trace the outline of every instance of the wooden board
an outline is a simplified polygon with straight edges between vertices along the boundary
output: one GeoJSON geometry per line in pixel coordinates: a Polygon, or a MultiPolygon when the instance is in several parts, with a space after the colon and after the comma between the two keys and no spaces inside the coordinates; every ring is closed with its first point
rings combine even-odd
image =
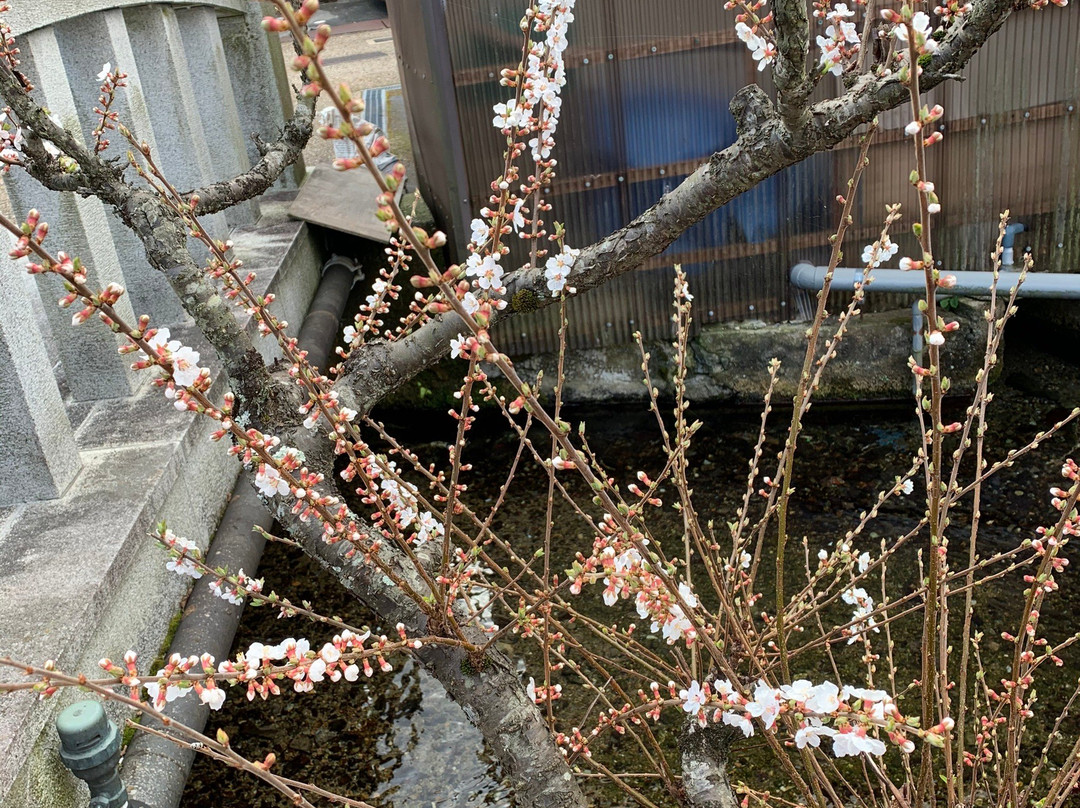
{"type": "Polygon", "coordinates": [[[343,172],[336,171],[328,165],[319,165],[309,174],[288,211],[290,217],[385,244],[389,242],[389,235],[384,224],[374,217],[377,207],[375,201],[380,189],[365,168],[359,168],[343,172]]]}

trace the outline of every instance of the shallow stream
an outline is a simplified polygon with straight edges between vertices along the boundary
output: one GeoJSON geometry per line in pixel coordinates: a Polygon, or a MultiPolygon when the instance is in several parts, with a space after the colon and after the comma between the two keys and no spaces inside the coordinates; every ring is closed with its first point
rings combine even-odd
{"type": "MultiPolygon", "coordinates": [[[[212,719],[212,727],[224,727],[238,751],[255,760],[275,750],[278,772],[388,808],[512,805],[510,795],[476,732],[437,682],[408,664],[391,675],[378,674],[353,684],[327,684],[304,696],[292,693],[249,705],[238,691],[212,719]]],[[[918,430],[911,407],[814,408],[798,457],[792,535],[806,537],[812,552],[834,542],[899,474],[905,473],[917,448],[918,430]]],[[[714,518],[719,528],[736,513],[745,489],[747,462],[758,434],[759,416],[755,412],[694,408],[693,416],[703,421],[692,455],[694,497],[703,519],[714,518]]],[[[1076,445],[1076,431],[1072,431],[990,482],[984,490],[982,554],[1014,545],[1053,517],[1047,488],[1058,483],[1061,461],[1076,445]]],[[[619,483],[630,483],[638,468],[653,473],[664,463],[654,420],[643,408],[569,413],[571,422],[587,421],[590,444],[619,483]]],[[[293,550],[272,544],[262,562],[267,588],[358,625],[375,620],[293,550]]],[[[252,779],[200,756],[182,801],[185,808],[287,806],[288,802],[252,779]]],[[[464,457],[476,464],[468,479],[471,502],[490,501],[497,495],[518,442],[501,429],[496,413],[482,416],[464,457]]],[[[1063,417],[1065,411],[1048,401],[1004,387],[993,415],[991,460],[1063,417]]],[[[518,475],[494,528],[526,545],[542,533],[547,485],[545,471],[526,464],[518,475]]],[[[315,645],[321,635],[308,623],[282,622],[270,610],[247,608],[236,642],[238,651],[255,641],[276,642],[287,636],[308,636],[315,645]]],[[[900,535],[922,516],[924,506],[917,494],[889,502],[859,548],[874,550],[881,538],[900,535]]],[[[443,414],[409,424],[409,442],[425,460],[444,463],[455,423],[443,414]]],[[[592,537],[564,506],[556,508],[553,569],[562,569],[577,550],[587,551],[592,537]]],[[[1017,581],[1010,579],[983,593],[975,610],[976,626],[994,626],[1001,615],[1015,625],[1017,581]]],[[[1072,568],[1059,578],[1063,586],[1046,629],[1051,635],[1067,633],[1080,602],[1080,592],[1071,589],[1072,568]]],[[[681,516],[669,508],[652,523],[658,535],[681,536],[681,516]]],[[[787,415],[779,410],[772,416],[773,434],[765,454],[766,474],[779,446],[787,415]]],[[[508,650],[521,661],[519,668],[535,672],[534,650],[519,643],[508,650]]],[[[613,619],[596,589],[581,596],[599,618],[613,619]]],[[[957,510],[953,532],[956,551],[964,554],[964,514],[957,510]]],[[[900,656],[918,640],[898,626],[893,636],[900,656]]],[[[918,563],[912,554],[894,572],[915,582],[918,563]]],[[[566,682],[566,708],[588,697],[566,682]]],[[[1053,682],[1043,685],[1044,701],[1058,703],[1053,682]]],[[[604,806],[624,805],[625,798],[605,792],[604,806]]],[[[986,651],[995,651],[998,628],[987,632],[986,651]]],[[[1075,653],[1067,666],[1074,682],[1079,665],[1075,653]]],[[[662,725],[658,730],[672,740],[675,731],[662,725]]],[[[663,793],[652,794],[661,805],[669,804],[663,793]]],[[[739,756],[755,754],[751,744],[739,756]]]]}

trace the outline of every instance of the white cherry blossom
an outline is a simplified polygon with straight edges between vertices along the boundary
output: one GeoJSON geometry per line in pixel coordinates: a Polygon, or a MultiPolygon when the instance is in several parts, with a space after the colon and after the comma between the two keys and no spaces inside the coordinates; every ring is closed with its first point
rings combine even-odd
{"type": "Polygon", "coordinates": [[[708,694],[697,681],[692,681],[689,688],[679,691],[679,698],[683,700],[683,710],[692,715],[697,714],[705,705],[708,699],[708,694]]]}
{"type": "Polygon", "coordinates": [[[494,127],[500,131],[509,129],[518,128],[523,126],[528,114],[527,110],[517,106],[515,99],[510,99],[505,103],[501,103],[494,105],[493,109],[495,116],[492,122],[494,127]]]}
{"type": "Polygon", "coordinates": [[[781,685],[780,692],[784,699],[800,702],[804,702],[811,698],[814,689],[812,683],[808,680],[801,679],[793,681],[790,685],[781,685]]]}
{"type": "Polygon", "coordinates": [[[260,493],[267,497],[289,494],[289,485],[277,469],[264,463],[260,463],[255,478],[255,483],[260,493]]]}
{"type": "Polygon", "coordinates": [[[754,735],[754,729],[752,721],[744,715],[733,711],[723,713],[722,722],[726,725],[734,727],[742,731],[745,737],[748,738],[754,735]]]}
{"type": "Polygon", "coordinates": [[[811,717],[804,722],[797,731],[795,737],[795,743],[798,749],[802,749],[809,745],[810,747],[819,748],[821,737],[832,737],[836,735],[836,730],[830,727],[823,725],[820,719],[811,717]]]}
{"type": "Polygon", "coordinates": [[[883,742],[867,735],[866,728],[861,726],[855,727],[847,726],[837,730],[833,736],[833,754],[837,757],[856,756],[862,754],[868,754],[878,756],[885,754],[885,746],[883,742]]]}
{"type": "Polygon", "coordinates": [[[839,695],[840,689],[835,683],[825,682],[812,689],[810,697],[804,701],[804,705],[807,711],[822,715],[831,714],[837,710],[840,704],[839,695]]]}
{"type": "Polygon", "coordinates": [[[780,711],[780,691],[769,686],[763,681],[759,681],[754,692],[754,700],[745,704],[745,711],[747,715],[759,718],[762,722],[765,729],[768,730],[772,728],[780,711]]]}
{"type": "Polygon", "coordinates": [[[548,289],[552,292],[552,296],[556,297],[565,290],[568,277],[573,267],[580,250],[564,247],[561,252],[548,258],[545,265],[545,274],[548,289]]]}
{"type": "Polygon", "coordinates": [[[207,686],[203,686],[199,692],[199,697],[201,701],[215,711],[220,710],[226,698],[226,693],[224,688],[215,686],[211,687],[207,686]]]}
{"type": "Polygon", "coordinates": [[[171,358],[173,366],[173,379],[178,386],[187,387],[195,383],[201,373],[201,369],[197,364],[200,358],[199,352],[178,343],[170,342],[169,346],[172,353],[171,358]],[[174,349],[173,344],[179,346],[174,349]]]}

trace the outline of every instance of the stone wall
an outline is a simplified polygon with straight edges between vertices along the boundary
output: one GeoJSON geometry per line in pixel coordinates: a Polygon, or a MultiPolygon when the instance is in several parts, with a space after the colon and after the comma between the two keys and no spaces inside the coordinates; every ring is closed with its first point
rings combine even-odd
{"type": "MultiPolygon", "coordinates": [[[[165,558],[146,534],[160,519],[204,548],[208,544],[239,468],[224,446],[209,440],[213,422],[175,411],[150,382],[151,372],[134,373],[113,335],[95,321],[73,328],[70,312],[55,305],[62,291],[55,277],[33,275],[0,250],[0,453],[6,461],[0,465],[0,654],[39,664],[52,657],[64,668],[93,674],[100,656],[118,657],[133,647],[146,667],[157,653],[185,591],[184,582],[164,569],[165,558]]],[[[155,160],[178,190],[186,190],[228,178],[249,168],[259,156],[250,134],[272,141],[293,109],[279,45],[261,30],[262,8],[248,0],[229,0],[140,3],[123,0],[18,0],[9,17],[37,98],[67,127],[92,143],[102,66],[106,61],[129,75],[113,106],[123,123],[152,148],[155,160]]],[[[8,201],[17,219],[35,207],[50,224],[50,246],[81,257],[90,269],[91,287],[117,281],[128,289],[118,308],[127,319],[143,313],[198,350],[216,377],[215,395],[224,393],[224,377],[164,278],[149,267],[141,244],[98,200],[48,192],[15,168],[4,179],[8,201]]],[[[279,295],[281,316],[299,324],[318,282],[320,259],[308,227],[285,217],[283,204],[255,200],[204,220],[214,236],[233,238],[246,267],[259,272],[258,289],[279,295]]],[[[78,694],[62,694],[45,706],[25,692],[0,700],[0,806],[75,806],[87,800],[56,757],[52,715],[78,694]]],[[[128,143],[114,131],[105,157],[126,161],[128,143]]],[[[280,180],[278,191],[296,187],[297,172],[280,180]]]]}

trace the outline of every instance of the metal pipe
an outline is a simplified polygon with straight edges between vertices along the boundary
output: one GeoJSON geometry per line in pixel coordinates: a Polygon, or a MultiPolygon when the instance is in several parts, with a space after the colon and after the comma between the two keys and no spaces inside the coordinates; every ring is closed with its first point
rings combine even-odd
{"type": "Polygon", "coordinates": [[[1004,236],[1002,240],[1002,266],[1010,267],[1014,265],[1014,258],[1015,252],[1014,248],[1016,235],[1025,230],[1025,225],[1020,222],[1012,222],[1006,226],[1004,236]]]}
{"type": "MultiPolygon", "coordinates": [[[[1080,299],[1080,274],[1030,272],[1026,277],[1017,297],[1037,298],[1080,299]]],[[[925,282],[922,273],[895,269],[875,269],[870,273],[874,281],[865,287],[864,292],[884,292],[919,293],[925,291],[925,282]]],[[[958,271],[950,273],[956,277],[956,285],[945,291],[948,295],[975,297],[988,297],[994,274],[988,271],[958,271]]],[[[821,288],[827,268],[803,262],[795,265],[790,271],[790,282],[796,289],[817,290],[821,288]]],[[[862,282],[863,268],[840,267],[835,270],[832,285],[834,291],[853,290],[856,282],[862,282]]],[[[1016,271],[1000,271],[997,287],[1003,292],[1012,288],[1018,282],[1020,273],[1016,271]]]]}
{"type": "MultiPolygon", "coordinates": [[[[194,750],[145,733],[139,733],[129,744],[120,770],[130,795],[129,808],[174,808],[178,806],[196,754],[194,750]]],[[[252,529],[256,525],[267,531],[272,526],[273,518],[246,477],[240,475],[208,552],[206,563],[212,568],[224,567],[234,572],[242,568],[250,576],[256,572],[266,541],[252,529]]],[[[177,653],[185,657],[195,654],[210,653],[219,661],[228,658],[243,608],[215,596],[209,587],[196,585],[192,591],[179,626],[169,648],[169,655],[177,653]]],[[[323,368],[338,337],[338,328],[350,290],[360,270],[352,260],[335,255],[324,264],[322,277],[300,331],[297,347],[307,351],[309,361],[323,368]]],[[[162,711],[173,720],[199,730],[205,726],[209,709],[196,698],[189,696],[168,703],[162,711]]]]}

